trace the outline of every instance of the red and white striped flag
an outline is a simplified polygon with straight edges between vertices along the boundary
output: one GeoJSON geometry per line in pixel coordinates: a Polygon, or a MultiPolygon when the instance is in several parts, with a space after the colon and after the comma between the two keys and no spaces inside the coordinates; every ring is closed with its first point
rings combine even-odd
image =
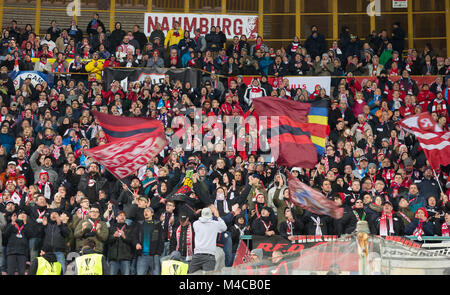
{"type": "Polygon", "coordinates": [[[420,114],[408,117],[399,122],[400,126],[414,135],[418,139],[423,150],[430,164],[433,169],[439,169],[439,165],[446,166],[450,164],[450,131],[445,131],[436,123],[428,112],[425,112],[420,114]]]}

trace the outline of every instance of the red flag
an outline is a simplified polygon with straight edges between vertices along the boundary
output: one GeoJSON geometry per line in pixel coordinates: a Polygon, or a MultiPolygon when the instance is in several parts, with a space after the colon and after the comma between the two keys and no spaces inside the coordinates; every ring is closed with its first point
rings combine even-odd
{"type": "MultiPolygon", "coordinates": [[[[102,165],[118,178],[122,179],[132,174],[137,170],[148,163],[148,161],[159,153],[168,143],[161,122],[152,119],[138,118],[130,118],[102,114],[98,118],[103,130],[106,129],[102,126],[107,126],[108,134],[105,130],[112,142],[110,142],[84,151],[85,155],[94,159],[102,165]],[[134,121],[136,119],[140,122],[137,126],[130,125],[128,120],[134,121]]],[[[95,117],[100,113],[95,112],[95,117]]]]}
{"type": "Polygon", "coordinates": [[[263,128],[267,127],[267,137],[273,154],[276,159],[277,164],[290,167],[298,166],[308,168],[314,168],[317,163],[317,151],[311,139],[311,128],[316,132],[321,133],[321,136],[326,136],[326,127],[315,124],[308,123],[308,118],[311,108],[311,104],[293,101],[272,97],[261,97],[253,100],[253,104],[259,117],[259,122],[263,128]],[[262,116],[268,117],[265,120],[262,116]],[[320,129],[324,129],[322,133],[320,129]]]}
{"type": "Polygon", "coordinates": [[[164,132],[164,130],[161,122],[157,120],[153,119],[145,118],[138,118],[118,116],[107,114],[101,112],[93,111],[93,115],[97,118],[99,124],[102,128],[106,135],[108,141],[111,142],[118,140],[122,140],[138,135],[146,134],[150,134],[154,132],[164,132]]]}
{"type": "Polygon", "coordinates": [[[233,265],[233,267],[238,265],[243,264],[250,262],[251,256],[250,252],[246,244],[241,240],[240,244],[236,252],[236,256],[233,265]]]}
{"type": "Polygon", "coordinates": [[[290,193],[290,198],[293,203],[303,208],[304,209],[319,215],[328,215],[336,219],[340,219],[343,214],[343,208],[339,207],[334,201],[330,200],[322,194],[303,183],[297,178],[288,172],[288,185],[290,193]]]}
{"type": "Polygon", "coordinates": [[[439,169],[439,165],[446,166],[450,164],[450,131],[443,131],[441,127],[436,123],[428,112],[425,112],[420,114],[408,117],[399,122],[399,125],[406,130],[414,135],[418,139],[423,150],[430,164],[433,169],[439,169]]]}

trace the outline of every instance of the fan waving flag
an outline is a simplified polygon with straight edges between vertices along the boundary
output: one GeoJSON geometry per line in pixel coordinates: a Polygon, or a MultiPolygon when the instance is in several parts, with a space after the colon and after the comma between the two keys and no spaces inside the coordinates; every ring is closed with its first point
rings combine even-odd
{"type": "Polygon", "coordinates": [[[425,112],[420,114],[408,117],[399,122],[399,124],[402,128],[411,133],[419,140],[420,145],[423,150],[428,161],[433,169],[438,169],[440,165],[445,166],[450,164],[450,131],[443,131],[441,127],[436,123],[428,112],[425,112]]]}
{"type": "Polygon", "coordinates": [[[279,151],[276,160],[277,164],[291,167],[298,166],[308,168],[313,168],[317,163],[317,153],[322,154],[324,150],[325,141],[329,131],[327,121],[327,109],[320,104],[302,103],[290,100],[272,97],[255,98],[253,102],[256,112],[259,117],[259,124],[267,128],[267,137],[272,151],[279,151]]]}
{"type": "Polygon", "coordinates": [[[130,118],[119,116],[108,115],[103,113],[93,112],[94,116],[98,119],[100,125],[105,132],[107,138],[110,142],[84,151],[85,155],[92,158],[101,164],[119,179],[125,178],[133,173],[138,169],[147,164],[149,160],[161,152],[161,151],[168,143],[161,122],[153,119],[139,118],[130,118]]]}
{"type": "Polygon", "coordinates": [[[343,208],[339,207],[335,202],[330,200],[322,194],[303,183],[297,178],[288,172],[288,185],[290,193],[290,200],[295,204],[306,210],[319,215],[328,215],[336,219],[340,219],[343,215],[343,208]]]}

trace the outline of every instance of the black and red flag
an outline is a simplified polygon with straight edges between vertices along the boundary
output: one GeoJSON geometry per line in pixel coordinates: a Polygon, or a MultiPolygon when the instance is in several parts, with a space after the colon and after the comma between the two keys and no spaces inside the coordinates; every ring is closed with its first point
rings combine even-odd
{"type": "Polygon", "coordinates": [[[168,144],[162,123],[156,119],[138,118],[131,118],[106,114],[94,111],[93,114],[97,119],[99,124],[106,135],[108,143],[104,144],[98,146],[84,151],[85,155],[94,159],[102,165],[119,179],[125,178],[133,173],[138,169],[147,164],[150,159],[158,154],[168,144]]]}
{"type": "Polygon", "coordinates": [[[309,103],[302,103],[290,100],[272,97],[263,97],[252,100],[259,119],[260,128],[267,129],[267,138],[272,150],[272,155],[278,151],[276,159],[277,164],[289,167],[295,167],[314,168],[318,161],[316,146],[311,137],[314,136],[315,140],[327,137],[327,126],[313,123],[309,123],[308,117],[311,117],[311,111],[312,105],[309,103]]]}

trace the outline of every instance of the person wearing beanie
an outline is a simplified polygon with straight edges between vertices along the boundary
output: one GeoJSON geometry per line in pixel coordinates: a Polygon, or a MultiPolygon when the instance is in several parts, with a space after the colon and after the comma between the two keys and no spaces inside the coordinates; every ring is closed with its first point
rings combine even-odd
{"type": "Polygon", "coordinates": [[[383,236],[399,236],[403,235],[404,231],[404,226],[402,220],[398,216],[398,214],[393,211],[393,204],[389,201],[384,201],[382,204],[382,211],[379,217],[375,219],[372,224],[371,231],[372,234],[383,236]]]}
{"type": "MultiPolygon", "coordinates": [[[[253,221],[251,224],[251,231],[253,235],[266,236],[271,237],[269,236],[277,235],[278,233],[277,225],[277,221],[271,208],[264,205],[260,208],[260,214],[254,216],[253,221]]],[[[256,212],[258,207],[255,207],[256,212]]]]}
{"type": "Polygon", "coordinates": [[[46,253],[51,252],[55,257],[57,261],[61,264],[62,270],[62,275],[65,271],[66,267],[65,255],[66,245],[66,238],[68,238],[70,234],[70,230],[67,225],[67,220],[61,218],[60,213],[58,209],[49,210],[49,217],[44,217],[42,223],[44,230],[43,245],[43,249],[47,249],[46,253]]]}
{"type": "Polygon", "coordinates": [[[212,205],[210,207],[206,207],[202,209],[201,217],[193,223],[193,227],[195,235],[195,244],[194,253],[189,268],[189,273],[194,273],[200,270],[207,271],[211,271],[215,269],[216,261],[215,254],[216,256],[216,249],[217,235],[227,230],[227,226],[222,218],[220,218],[218,210],[212,205]]]}
{"type": "Polygon", "coordinates": [[[337,234],[352,234],[356,229],[358,221],[364,221],[371,222],[369,217],[365,210],[362,198],[358,198],[360,199],[356,199],[355,204],[351,208],[347,208],[344,213],[343,217],[341,219],[337,224],[337,234]]]}
{"type": "Polygon", "coordinates": [[[68,270],[67,275],[109,275],[109,266],[104,255],[97,249],[97,245],[95,241],[91,239],[88,239],[83,242],[83,246],[81,249],[81,256],[75,258],[75,262],[73,264],[68,270]]]}
{"type": "Polygon", "coordinates": [[[284,214],[285,220],[280,223],[279,232],[281,236],[292,241],[293,241],[293,237],[297,235],[301,235],[303,233],[304,227],[300,216],[296,215],[295,211],[291,208],[289,207],[285,207],[284,212],[284,214]]]}
{"type": "Polygon", "coordinates": [[[130,275],[131,261],[132,260],[134,251],[133,252],[132,242],[134,238],[133,233],[133,229],[125,223],[126,218],[126,214],[123,210],[117,214],[117,215],[115,224],[109,228],[108,247],[108,253],[107,257],[110,265],[110,275],[117,275],[119,268],[121,275],[130,275]]]}
{"type": "Polygon", "coordinates": [[[7,275],[14,275],[16,268],[19,275],[25,275],[26,262],[28,254],[28,247],[29,239],[32,229],[29,225],[28,221],[28,217],[26,213],[22,211],[18,214],[14,213],[11,216],[11,223],[6,227],[4,232],[4,236],[6,247],[6,253],[7,275]]]}
{"type": "Polygon", "coordinates": [[[63,275],[62,267],[61,263],[57,261],[56,255],[52,252],[51,248],[45,247],[40,251],[40,257],[37,257],[31,262],[30,266],[29,275],[63,275]]]}
{"type": "Polygon", "coordinates": [[[191,261],[194,252],[195,244],[195,233],[193,229],[192,224],[188,215],[184,211],[180,211],[179,216],[179,225],[172,228],[172,233],[170,241],[170,256],[174,253],[179,253],[179,260],[183,262],[187,262],[191,261]]]}
{"type": "Polygon", "coordinates": [[[428,220],[428,214],[426,209],[422,207],[416,211],[415,216],[415,217],[411,222],[405,229],[405,234],[408,235],[412,235],[416,237],[421,241],[423,236],[434,236],[434,227],[433,223],[428,220]]]}
{"type": "Polygon", "coordinates": [[[84,193],[91,203],[98,201],[99,191],[104,190],[107,183],[107,179],[102,176],[100,172],[100,168],[99,164],[94,162],[89,165],[86,173],[81,176],[78,186],[78,190],[84,193]]]}

